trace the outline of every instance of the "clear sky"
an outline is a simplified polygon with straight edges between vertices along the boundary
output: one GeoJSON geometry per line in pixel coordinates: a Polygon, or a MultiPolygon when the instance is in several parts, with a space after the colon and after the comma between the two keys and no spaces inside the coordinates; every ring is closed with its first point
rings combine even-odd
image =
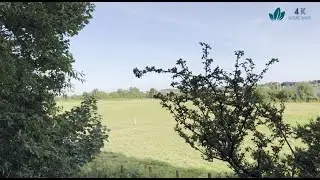
{"type": "Polygon", "coordinates": [[[264,64],[272,58],[279,58],[280,62],[273,65],[265,77],[263,81],[298,81],[320,79],[320,3],[232,3],[198,3],[192,2],[178,3],[157,3],[153,2],[145,3],[119,3],[101,2],[96,4],[96,9],[90,22],[79,34],[71,40],[71,51],[76,59],[75,68],[86,73],[86,83],[74,82],[75,88],[74,93],[81,93],[96,88],[106,91],[113,91],[120,88],[138,87],[142,90],[147,90],[153,87],[158,89],[169,88],[170,77],[163,75],[148,75],[141,79],[135,78],[132,70],[136,67],[142,68],[149,64],[157,67],[168,68],[172,67],[179,58],[185,59],[192,70],[199,73],[202,67],[200,41],[209,43],[213,48],[211,54],[217,64],[229,71],[235,61],[234,50],[244,50],[245,56],[253,59],[259,69],[263,68],[264,64]],[[311,20],[300,21],[287,19],[294,14],[296,8],[305,8],[306,16],[311,16],[311,20]],[[271,21],[268,14],[273,12],[277,7],[286,12],[284,19],[280,21],[271,21]]]}

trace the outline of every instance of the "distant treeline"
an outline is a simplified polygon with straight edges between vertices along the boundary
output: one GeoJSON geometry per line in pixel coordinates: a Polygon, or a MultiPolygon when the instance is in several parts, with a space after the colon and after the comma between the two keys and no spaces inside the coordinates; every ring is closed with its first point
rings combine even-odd
{"type": "Polygon", "coordinates": [[[97,89],[95,89],[90,92],[85,92],[81,95],[73,95],[69,96],[65,95],[61,97],[56,98],[58,99],[67,100],[82,100],[85,95],[93,95],[98,99],[138,99],[151,98],[158,92],[155,88],[151,88],[149,91],[145,92],[143,92],[139,89],[135,87],[132,87],[126,90],[124,89],[119,89],[116,91],[108,93],[97,89]]]}
{"type": "MultiPolygon", "coordinates": [[[[313,80],[315,81],[303,82],[281,82],[283,83],[276,82],[272,82],[264,84],[258,85],[257,92],[267,100],[275,99],[276,100],[282,99],[287,102],[303,102],[316,101],[320,100],[320,80],[313,80]]],[[[180,92],[176,89],[165,89],[158,91],[154,88],[152,88],[148,91],[144,92],[139,89],[135,87],[132,87],[126,90],[120,88],[116,91],[108,93],[100,90],[96,89],[90,92],[85,92],[81,95],[75,95],[69,96],[65,95],[57,98],[57,99],[62,100],[79,100],[83,99],[84,95],[94,95],[98,99],[136,99],[153,98],[158,92],[163,93],[168,93],[171,91],[178,93],[180,92]]]]}
{"type": "Polygon", "coordinates": [[[303,102],[316,101],[320,100],[320,79],[319,81],[303,82],[293,82],[273,83],[269,83],[261,85],[257,88],[258,92],[264,97],[268,100],[269,100],[273,99],[278,100],[282,99],[287,102],[303,102]]]}

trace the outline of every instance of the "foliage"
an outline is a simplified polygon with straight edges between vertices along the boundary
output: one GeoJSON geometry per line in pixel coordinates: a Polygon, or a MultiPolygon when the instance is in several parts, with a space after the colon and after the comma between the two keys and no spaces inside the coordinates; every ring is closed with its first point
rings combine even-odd
{"type": "Polygon", "coordinates": [[[304,177],[315,177],[319,178],[320,176],[320,122],[320,117],[319,117],[314,121],[310,121],[310,123],[303,126],[299,125],[298,126],[296,130],[297,134],[297,138],[301,138],[303,142],[309,146],[308,148],[298,148],[296,154],[297,157],[295,161],[298,165],[299,163],[299,168],[301,175],[299,176],[304,177]]]}
{"type": "Polygon", "coordinates": [[[154,98],[155,94],[157,94],[157,90],[155,88],[151,88],[148,93],[148,97],[150,98],[154,98]]]}
{"type": "Polygon", "coordinates": [[[297,99],[296,95],[296,91],[295,90],[291,88],[292,89],[288,88],[284,88],[275,93],[275,98],[278,99],[283,99],[283,101],[287,102],[292,101],[296,101],[297,99]]]}
{"type": "Polygon", "coordinates": [[[93,4],[86,2],[68,3],[46,2],[6,2],[0,9],[0,66],[1,82],[0,101],[0,145],[1,152],[0,159],[2,163],[0,167],[1,177],[68,177],[74,175],[84,163],[88,162],[100,149],[103,145],[103,140],[108,138],[106,127],[100,124],[100,118],[96,113],[96,102],[92,97],[87,97],[80,107],[73,109],[69,112],[61,113],[54,101],[54,97],[61,94],[64,89],[71,88],[71,79],[81,80],[83,74],[75,71],[72,67],[74,59],[69,51],[69,42],[67,38],[76,35],[88,22],[94,9],[93,4]]]}
{"type": "Polygon", "coordinates": [[[312,81],[310,82],[285,82],[280,84],[274,83],[269,83],[262,85],[258,88],[258,93],[259,93],[268,100],[273,99],[280,101],[280,99],[286,102],[294,101],[297,102],[305,102],[316,101],[320,100],[315,90],[317,89],[319,92],[319,88],[314,87],[318,86],[316,82],[318,81],[312,81]]]}
{"type": "Polygon", "coordinates": [[[72,96],[63,95],[62,97],[58,97],[57,99],[62,100],[82,100],[85,96],[90,95],[94,96],[97,99],[115,99],[119,98],[130,99],[139,99],[148,98],[149,92],[145,93],[140,91],[138,88],[134,87],[131,87],[127,90],[123,89],[119,89],[116,91],[108,93],[97,89],[95,89],[88,93],[89,92],[85,92],[81,95],[70,95],[72,96]]]}
{"type": "MultiPolygon", "coordinates": [[[[143,92],[138,88],[136,87],[131,87],[128,89],[119,89],[113,92],[108,93],[97,89],[93,89],[92,91],[88,93],[86,92],[81,95],[74,95],[68,96],[65,94],[61,97],[57,97],[57,99],[62,100],[79,100],[84,98],[84,96],[88,95],[92,95],[98,99],[120,99],[118,98],[127,99],[138,99],[153,98],[155,94],[157,94],[158,91],[154,88],[151,88],[149,91],[143,92]]],[[[160,93],[166,93],[166,90],[161,90],[160,93]]]]}
{"type": "MultiPolygon", "coordinates": [[[[306,93],[309,91],[300,91],[299,93],[308,98],[301,99],[298,93],[297,86],[284,86],[276,85],[273,83],[266,83],[268,84],[259,85],[256,89],[257,93],[258,93],[267,101],[271,101],[271,99],[275,101],[294,102],[307,102],[318,101],[319,99],[315,94],[311,95],[306,93]]],[[[88,93],[84,93],[81,95],[74,95],[68,96],[65,94],[61,97],[57,97],[57,99],[62,100],[82,100],[86,94],[90,94],[94,96],[98,99],[139,99],[152,98],[158,91],[155,88],[151,88],[148,92],[141,92],[137,87],[132,87],[127,90],[123,89],[119,89],[116,91],[108,93],[97,89],[95,89],[88,93]]],[[[159,92],[163,94],[167,94],[171,92],[178,93],[180,92],[176,89],[163,89],[159,91],[159,92]]],[[[314,88],[311,83],[301,83],[311,87],[311,91],[314,92],[314,88]]]]}
{"type": "MultiPolygon", "coordinates": [[[[150,159],[142,159],[133,157],[129,157],[122,154],[109,152],[102,153],[96,158],[91,162],[87,164],[83,167],[79,177],[84,178],[120,178],[118,177],[127,178],[176,178],[176,170],[180,171],[179,172],[179,177],[198,178],[206,178],[209,171],[202,169],[184,168],[172,166],[171,164],[163,162],[150,159]],[[149,167],[151,168],[151,172],[149,171],[149,167]]],[[[212,177],[217,177],[225,174],[212,173],[212,177]]]]}
{"type": "Polygon", "coordinates": [[[175,130],[180,134],[191,147],[201,152],[204,159],[211,162],[215,159],[226,161],[229,165],[239,177],[291,177],[303,175],[297,173],[297,169],[301,170],[300,166],[297,166],[295,153],[288,140],[293,134],[292,128],[287,124],[283,122],[282,116],[285,108],[283,102],[280,103],[280,108],[276,107],[271,101],[265,101],[261,95],[257,92],[257,83],[267,71],[269,66],[278,61],[277,59],[273,59],[266,64],[266,68],[259,74],[254,74],[255,65],[252,60],[247,58],[242,62],[239,61],[244,54],[243,50],[235,52],[236,57],[235,70],[229,74],[218,66],[212,69],[213,59],[208,57],[211,47],[204,43],[200,43],[203,47],[203,54],[202,58],[204,66],[204,74],[194,75],[187,67],[186,61],[179,59],[176,63],[178,67],[174,67],[166,70],[147,66],[143,71],[136,68],[133,71],[136,77],[140,78],[145,74],[150,72],[163,73],[171,73],[174,80],[178,78],[180,80],[171,82],[171,86],[180,90],[181,94],[170,93],[166,95],[158,93],[155,98],[160,99],[163,107],[173,114],[176,122],[175,130]],[[291,154],[284,158],[279,155],[279,153],[285,144],[290,148],[291,154]],[[249,147],[245,147],[244,140],[250,133],[253,137],[251,141],[255,144],[255,148],[249,147]],[[271,133],[267,134],[258,129],[259,126],[265,126],[269,129],[271,133]],[[249,153],[255,162],[250,162],[244,157],[249,153]],[[191,101],[195,108],[190,108],[185,105],[191,101]],[[279,142],[277,145],[272,142],[279,142]],[[272,151],[268,150],[270,146],[272,151]]]}
{"type": "Polygon", "coordinates": [[[291,87],[284,87],[280,89],[274,89],[267,87],[257,87],[256,91],[261,97],[267,101],[282,101],[287,102],[298,101],[302,101],[299,99],[297,99],[297,94],[295,89],[291,87]]]}
{"type": "Polygon", "coordinates": [[[297,86],[297,97],[302,100],[307,100],[305,101],[313,100],[313,99],[316,95],[316,94],[312,85],[307,83],[298,83],[297,86]]]}

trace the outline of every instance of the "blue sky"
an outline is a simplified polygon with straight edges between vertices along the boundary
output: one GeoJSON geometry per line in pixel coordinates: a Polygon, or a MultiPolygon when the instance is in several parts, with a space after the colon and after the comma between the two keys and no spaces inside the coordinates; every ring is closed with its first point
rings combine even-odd
{"type": "Polygon", "coordinates": [[[192,70],[199,73],[202,67],[200,41],[209,43],[213,47],[211,54],[217,64],[230,71],[235,61],[234,50],[245,50],[245,56],[253,59],[258,69],[262,69],[265,63],[272,58],[277,58],[281,61],[272,66],[263,81],[298,81],[320,79],[320,3],[243,3],[197,3],[193,2],[177,3],[157,3],[153,2],[145,3],[119,3],[101,2],[96,4],[96,9],[90,22],[77,36],[71,39],[71,50],[76,60],[74,66],[76,70],[84,71],[86,75],[84,83],[74,82],[75,88],[73,93],[80,93],[97,88],[108,92],[121,88],[137,87],[144,91],[153,87],[159,89],[170,87],[170,76],[162,75],[148,75],[141,79],[135,78],[132,70],[136,67],[142,68],[149,64],[157,67],[168,68],[172,67],[179,58],[185,59],[192,70]],[[289,20],[288,17],[293,15],[296,8],[305,8],[306,16],[311,16],[311,20],[300,21],[296,20],[289,20]],[[277,7],[286,12],[284,19],[280,21],[271,21],[268,14],[273,12],[277,7]]]}

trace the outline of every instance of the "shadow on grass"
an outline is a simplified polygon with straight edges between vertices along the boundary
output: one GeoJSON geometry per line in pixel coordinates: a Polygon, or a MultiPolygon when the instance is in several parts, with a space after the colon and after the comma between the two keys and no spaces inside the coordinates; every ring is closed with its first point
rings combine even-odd
{"type": "Polygon", "coordinates": [[[121,178],[119,177],[128,178],[173,178],[177,177],[177,170],[179,178],[208,178],[208,172],[213,177],[226,177],[228,174],[219,174],[213,171],[209,172],[207,170],[197,169],[190,169],[177,167],[173,166],[168,163],[163,162],[150,159],[139,159],[132,157],[128,157],[122,154],[115,153],[111,152],[103,152],[96,157],[93,161],[85,165],[80,173],[80,177],[89,178],[121,178]]]}

